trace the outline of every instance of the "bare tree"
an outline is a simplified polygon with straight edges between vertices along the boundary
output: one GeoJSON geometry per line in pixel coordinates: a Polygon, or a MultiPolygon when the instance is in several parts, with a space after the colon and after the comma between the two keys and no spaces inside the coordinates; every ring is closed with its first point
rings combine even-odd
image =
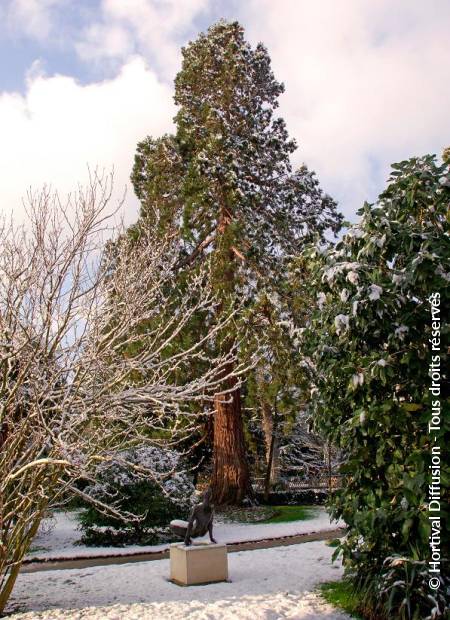
{"type": "MultiPolygon", "coordinates": [[[[208,356],[208,344],[234,317],[225,315],[204,337],[184,348],[173,346],[192,317],[200,312],[213,313],[216,302],[207,285],[205,270],[198,271],[175,296],[174,276],[178,245],[171,237],[157,243],[150,230],[140,229],[137,241],[110,228],[113,214],[108,214],[113,178],[93,176],[90,185],[63,202],[46,190],[28,197],[29,222],[23,227],[3,224],[0,229],[0,612],[4,609],[23,559],[45,513],[68,489],[82,494],[75,482],[81,478],[89,478],[96,465],[111,458],[114,452],[137,444],[163,442],[173,445],[195,430],[197,421],[184,405],[194,400],[213,400],[214,393],[223,392],[222,380],[234,386],[247,369],[236,364],[234,349],[221,357],[208,356]],[[201,366],[206,369],[202,374],[184,381],[184,368],[201,366]],[[103,243],[113,235],[115,243],[103,243]]],[[[156,475],[150,468],[144,475],[156,475]]]]}
{"type": "Polygon", "coordinates": [[[342,461],[342,456],[339,450],[332,447],[326,440],[311,429],[310,413],[305,405],[301,403],[293,426],[286,437],[280,450],[280,459],[288,479],[296,479],[309,488],[320,487],[326,484],[330,492],[333,487],[333,481],[336,477],[338,468],[342,461]]]}

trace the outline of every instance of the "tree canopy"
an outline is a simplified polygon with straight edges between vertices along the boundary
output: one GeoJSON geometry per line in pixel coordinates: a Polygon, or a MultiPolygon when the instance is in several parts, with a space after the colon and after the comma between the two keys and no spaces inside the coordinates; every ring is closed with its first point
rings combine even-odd
{"type": "MultiPolygon", "coordinates": [[[[290,158],[296,147],[295,141],[289,138],[284,120],[275,114],[284,86],[275,79],[267,49],[260,43],[253,49],[244,37],[244,29],[236,22],[219,21],[182,50],[182,68],[175,80],[175,102],[178,106],[175,134],[157,138],[149,137],[138,144],[132,178],[134,189],[142,204],[140,219],[131,232],[139,229],[139,221],[149,221],[160,233],[171,231],[179,237],[180,257],[177,265],[181,281],[186,270],[193,270],[206,259],[211,261],[211,284],[219,299],[218,312],[241,304],[247,312],[238,314],[234,333],[231,329],[219,345],[223,350],[231,346],[249,326],[249,307],[256,314],[267,291],[284,292],[288,281],[288,263],[313,237],[321,239],[340,228],[342,220],[335,203],[320,187],[315,175],[304,166],[293,171],[290,158]]],[[[243,440],[240,388],[225,385],[232,398],[219,397],[215,406],[215,483],[223,490],[215,496],[220,502],[240,500],[250,491],[243,440]],[[224,484],[225,471],[234,472],[233,479],[224,484]],[[221,453],[226,461],[219,466],[216,456],[221,453]]],[[[281,314],[282,310],[279,304],[271,313],[281,314]]],[[[202,329],[200,322],[193,329],[202,329]]]]}

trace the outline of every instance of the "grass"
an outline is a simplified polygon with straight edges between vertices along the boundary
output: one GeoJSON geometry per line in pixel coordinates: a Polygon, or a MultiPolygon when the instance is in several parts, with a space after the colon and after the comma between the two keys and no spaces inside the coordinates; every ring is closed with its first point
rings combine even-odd
{"type": "Polygon", "coordinates": [[[255,506],[250,508],[236,507],[231,506],[227,507],[222,507],[216,511],[217,517],[225,522],[240,523],[256,523],[267,522],[275,513],[274,507],[262,506],[255,506]]]}
{"type": "Polygon", "coordinates": [[[333,582],[328,582],[321,584],[319,588],[321,594],[326,601],[332,605],[346,612],[356,619],[363,620],[361,615],[357,614],[358,607],[360,604],[360,600],[355,592],[351,583],[347,580],[343,579],[344,580],[333,582]]]}
{"type": "Polygon", "coordinates": [[[309,506],[257,506],[249,508],[245,508],[227,507],[217,512],[218,517],[226,522],[241,523],[260,523],[264,524],[281,523],[311,519],[317,516],[317,508],[309,506]]]}
{"type": "Polygon", "coordinates": [[[317,516],[317,508],[309,506],[304,506],[295,505],[291,506],[273,506],[274,514],[266,520],[260,522],[263,523],[283,523],[311,519],[317,516]]]}
{"type": "Polygon", "coordinates": [[[325,544],[330,547],[335,548],[339,546],[340,542],[341,542],[339,538],[334,538],[336,539],[329,539],[325,541],[325,544]]]}
{"type": "Polygon", "coordinates": [[[35,553],[48,550],[48,548],[43,546],[31,546],[27,553],[35,553]]]}

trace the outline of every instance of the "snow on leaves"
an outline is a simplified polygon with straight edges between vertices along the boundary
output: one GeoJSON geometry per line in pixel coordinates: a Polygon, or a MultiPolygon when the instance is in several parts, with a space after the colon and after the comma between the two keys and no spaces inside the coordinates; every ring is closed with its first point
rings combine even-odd
{"type": "Polygon", "coordinates": [[[347,330],[349,326],[349,315],[340,314],[335,317],[334,321],[334,325],[336,330],[336,332],[338,335],[347,330]]]}
{"type": "Polygon", "coordinates": [[[169,497],[172,502],[184,505],[194,493],[194,486],[182,468],[179,454],[173,450],[163,449],[157,446],[147,445],[110,454],[110,458],[99,464],[95,472],[95,482],[86,488],[85,493],[94,499],[98,498],[104,500],[108,497],[113,498],[118,489],[122,487],[128,487],[147,480],[159,486],[165,495],[169,497]]]}
{"type": "Polygon", "coordinates": [[[321,190],[317,177],[304,166],[293,172],[290,157],[296,148],[295,141],[289,138],[284,120],[275,116],[279,96],[285,89],[274,77],[268,52],[261,43],[253,49],[245,40],[243,28],[239,24],[220,21],[184,48],[182,69],[175,79],[175,102],[180,107],[175,119],[177,128],[176,135],[154,140],[149,138],[139,144],[133,176],[136,193],[143,203],[143,212],[163,211],[162,219],[179,208],[186,261],[199,257],[212,247],[217,248],[222,238],[217,229],[225,226],[231,235],[228,244],[233,246],[235,254],[244,258],[236,262],[245,280],[251,275],[267,279],[279,272],[285,258],[296,253],[316,234],[323,239],[327,231],[337,232],[343,220],[336,210],[336,203],[321,190]],[[160,198],[162,189],[169,198],[160,198]],[[158,174],[161,178],[162,187],[158,187],[158,174]]]}
{"type": "Polygon", "coordinates": [[[383,291],[383,288],[375,284],[371,284],[369,288],[369,297],[368,295],[369,300],[374,301],[375,301],[379,300],[381,295],[383,291]]]}
{"type": "MultiPolygon", "coordinates": [[[[450,304],[450,289],[447,278],[450,253],[448,212],[450,201],[450,188],[440,180],[449,177],[449,164],[438,164],[435,157],[427,156],[395,164],[388,187],[374,205],[365,205],[360,211],[360,222],[351,228],[336,247],[323,254],[312,251],[317,299],[321,302],[302,341],[314,364],[312,411],[316,427],[346,454],[347,462],[343,469],[346,479],[342,489],[333,498],[333,514],[346,520],[348,527],[347,539],[342,546],[345,564],[362,579],[372,574],[374,592],[388,592],[385,563],[393,554],[411,558],[416,554],[424,562],[429,554],[429,525],[424,507],[426,500],[426,472],[429,464],[428,417],[421,412],[431,411],[429,388],[429,340],[431,333],[429,296],[439,290],[443,308],[450,304]]],[[[434,600],[426,603],[415,600],[417,617],[432,617],[432,605],[444,609],[444,585],[434,600]]],[[[448,352],[442,351],[441,368],[448,364],[448,352]]],[[[448,330],[448,322],[443,322],[440,329],[448,330]]],[[[445,442],[442,429],[441,446],[445,442]]]]}

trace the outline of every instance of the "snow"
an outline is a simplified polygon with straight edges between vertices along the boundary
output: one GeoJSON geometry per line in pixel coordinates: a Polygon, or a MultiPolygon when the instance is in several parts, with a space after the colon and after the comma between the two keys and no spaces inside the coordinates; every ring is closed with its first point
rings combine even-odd
{"type": "Polygon", "coordinates": [[[272,620],[286,618],[301,620],[346,620],[350,617],[332,608],[314,590],[320,582],[339,579],[342,575],[341,566],[331,564],[332,549],[323,542],[311,542],[298,545],[228,554],[230,581],[194,587],[180,587],[168,581],[169,560],[113,565],[72,570],[46,571],[19,575],[8,610],[14,613],[10,620],[59,620],[64,618],[90,620],[166,620],[197,619],[244,620],[257,619],[272,620]]]}
{"type": "Polygon", "coordinates": [[[400,325],[400,326],[396,328],[394,334],[401,339],[403,339],[405,334],[408,333],[409,329],[410,328],[404,325],[400,325]]]}
{"type": "Polygon", "coordinates": [[[326,297],[325,293],[321,292],[317,294],[317,304],[320,310],[321,309],[322,309],[326,301],[326,297]]]}
{"type": "Polygon", "coordinates": [[[360,263],[356,262],[341,262],[333,265],[325,270],[323,275],[323,279],[326,279],[328,283],[332,283],[337,275],[343,272],[348,271],[347,278],[350,282],[355,283],[352,278],[356,276],[356,280],[358,279],[358,275],[355,271],[360,267],[360,263]],[[352,273],[353,277],[349,277],[352,273]]]}
{"type": "Polygon", "coordinates": [[[394,284],[398,285],[404,282],[406,277],[404,274],[393,274],[392,276],[392,280],[394,284]]]}
{"type": "Polygon", "coordinates": [[[185,472],[177,471],[180,461],[180,455],[175,451],[149,445],[111,453],[110,458],[102,462],[97,466],[95,474],[95,482],[89,485],[84,489],[84,493],[97,500],[105,502],[120,489],[137,483],[147,478],[159,484],[164,495],[168,496],[173,503],[182,506],[189,505],[189,498],[193,496],[195,489],[185,472]]]}
{"type": "Polygon", "coordinates": [[[344,303],[346,302],[350,294],[351,293],[347,290],[349,289],[343,288],[340,294],[340,300],[344,303]]]}
{"type": "Polygon", "coordinates": [[[354,271],[350,271],[347,275],[347,280],[351,283],[355,285],[358,283],[359,279],[359,278],[358,274],[354,271]]]}
{"type": "Polygon", "coordinates": [[[352,385],[355,389],[356,388],[364,383],[364,374],[362,373],[356,373],[352,375],[352,385]]]}
{"type": "Polygon", "coordinates": [[[336,329],[336,333],[339,335],[343,330],[348,329],[349,325],[349,317],[346,315],[342,314],[338,314],[335,318],[334,320],[334,324],[336,329]]]}
{"type": "Polygon", "coordinates": [[[383,291],[383,288],[375,284],[371,284],[369,288],[369,300],[373,301],[377,301],[380,297],[383,291]]]}
{"type": "MultiPolygon", "coordinates": [[[[159,551],[169,549],[169,544],[147,546],[131,545],[123,548],[115,547],[88,547],[77,544],[81,534],[76,516],[77,512],[55,512],[52,518],[44,521],[43,526],[34,541],[27,559],[41,559],[80,558],[94,556],[123,555],[159,551]],[[50,529],[52,520],[55,526],[50,529]]],[[[231,543],[251,541],[307,533],[319,532],[342,526],[342,522],[332,524],[326,510],[321,507],[314,507],[316,516],[310,519],[285,523],[262,524],[228,523],[223,523],[215,519],[214,524],[214,535],[219,543],[231,543]]],[[[204,538],[195,539],[200,541],[209,539],[207,534],[204,538]]]]}
{"type": "Polygon", "coordinates": [[[361,225],[355,225],[347,231],[346,235],[351,238],[359,239],[363,237],[365,233],[364,232],[360,226],[361,225]]]}

